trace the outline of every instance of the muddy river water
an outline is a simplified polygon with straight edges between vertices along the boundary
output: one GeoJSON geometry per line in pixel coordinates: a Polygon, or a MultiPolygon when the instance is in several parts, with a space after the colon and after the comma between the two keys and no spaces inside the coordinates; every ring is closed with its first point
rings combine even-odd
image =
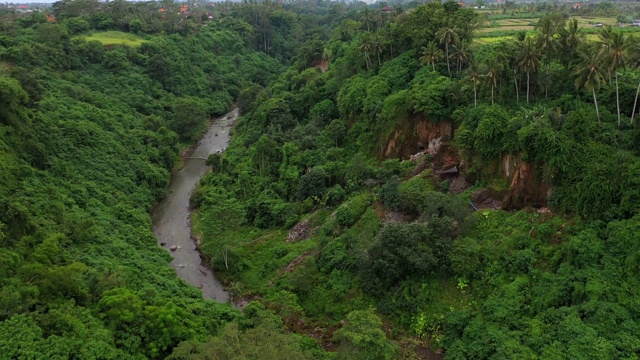
{"type": "Polygon", "coordinates": [[[191,230],[189,218],[189,198],[196,185],[209,168],[206,164],[206,160],[210,154],[225,151],[229,140],[231,127],[238,116],[238,110],[234,109],[225,115],[214,120],[205,135],[200,139],[190,156],[185,159],[183,167],[172,176],[166,197],[152,210],[153,230],[154,234],[158,240],[158,244],[168,250],[174,258],[170,266],[175,269],[178,277],[190,284],[201,289],[204,297],[221,302],[227,302],[229,297],[223,286],[211,271],[202,265],[202,260],[194,242],[191,237],[191,230]]]}

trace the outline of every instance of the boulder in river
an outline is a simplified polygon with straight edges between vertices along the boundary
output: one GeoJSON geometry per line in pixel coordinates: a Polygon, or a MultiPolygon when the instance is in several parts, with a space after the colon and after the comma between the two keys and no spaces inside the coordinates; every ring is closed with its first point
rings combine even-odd
{"type": "Polygon", "coordinates": [[[175,251],[179,248],[175,245],[174,245],[170,247],[171,252],[172,251],[175,251]]]}

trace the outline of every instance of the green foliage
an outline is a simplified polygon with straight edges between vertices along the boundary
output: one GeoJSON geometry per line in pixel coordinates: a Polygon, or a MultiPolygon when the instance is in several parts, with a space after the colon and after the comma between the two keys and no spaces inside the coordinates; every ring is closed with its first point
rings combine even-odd
{"type": "Polygon", "coordinates": [[[173,106],[174,118],[171,127],[180,137],[181,140],[188,141],[192,141],[202,130],[207,119],[207,113],[204,104],[200,101],[194,98],[178,98],[173,106]]]}
{"type": "Polygon", "coordinates": [[[340,346],[337,356],[338,359],[393,359],[397,353],[397,348],[387,339],[385,333],[381,330],[382,323],[380,319],[375,313],[373,309],[357,310],[350,313],[347,317],[346,324],[334,334],[334,339],[340,342],[340,346]]]}
{"type": "Polygon", "coordinates": [[[404,210],[413,213],[419,213],[423,204],[425,204],[429,195],[433,190],[433,184],[423,176],[417,176],[401,184],[398,188],[399,196],[404,210]]]}
{"type": "Polygon", "coordinates": [[[337,184],[332,187],[328,189],[326,196],[326,205],[329,206],[336,206],[343,202],[346,197],[346,192],[342,187],[341,185],[337,184]]]}
{"type": "MultiPolygon", "coordinates": [[[[288,4],[285,8],[268,3],[226,4],[192,7],[183,15],[177,3],[152,4],[79,0],[58,2],[51,8],[59,23],[49,22],[43,12],[17,16],[0,11],[0,250],[0,346],[9,358],[312,358],[330,357],[311,339],[294,333],[323,327],[329,334],[341,318],[348,320],[335,334],[338,358],[389,359],[401,356],[384,333],[372,304],[390,316],[388,327],[401,339],[407,331],[446,351],[447,358],[635,358],[638,352],[637,304],[639,169],[635,123],[622,120],[616,128],[612,111],[620,98],[622,118],[630,115],[638,71],[612,67],[607,33],[602,31],[598,51],[587,48],[578,28],[566,27],[560,13],[540,18],[535,32],[490,44],[470,43],[483,15],[453,2],[399,5],[390,12],[326,2],[288,4]],[[242,113],[226,153],[208,158],[212,167],[192,196],[193,221],[205,258],[237,296],[260,297],[277,315],[253,302],[242,315],[227,306],[201,301],[199,292],[178,281],[168,265],[169,256],[157,248],[147,213],[164,192],[181,146],[196,140],[210,117],[224,113],[235,101],[242,113]],[[467,195],[443,194],[457,183],[435,180],[430,169],[408,180],[415,162],[384,159],[391,138],[402,155],[424,139],[423,117],[433,122],[453,120],[455,150],[444,137],[441,149],[427,164],[436,172],[443,163],[460,162],[463,174],[500,187],[512,197],[549,190],[551,208],[576,218],[526,212],[508,213],[486,210],[470,215],[467,195]],[[587,93],[575,92],[572,71],[578,49],[591,55],[576,74],[596,66],[601,73],[587,93]],[[435,56],[421,67],[426,44],[435,56]],[[517,160],[516,169],[501,161],[506,154],[517,160]],[[519,179],[492,179],[516,170],[519,179]],[[616,79],[615,89],[605,77],[609,67],[616,79]],[[291,240],[286,229],[305,219],[293,232],[291,240]],[[467,69],[476,72],[470,85],[467,69]]],[[[600,4],[597,11],[611,12],[611,4],[600,4]]],[[[628,64],[637,63],[630,50],[628,64]]]]}
{"type": "Polygon", "coordinates": [[[479,122],[474,134],[474,147],[484,159],[491,159],[500,156],[502,151],[502,145],[508,121],[508,115],[506,111],[496,106],[492,106],[485,111],[479,122]]]}
{"type": "Polygon", "coordinates": [[[250,323],[251,325],[244,328],[237,323],[230,324],[218,335],[209,339],[203,343],[187,342],[181,343],[167,359],[177,360],[198,359],[214,359],[218,360],[229,359],[266,359],[270,360],[283,359],[314,359],[313,352],[318,353],[318,348],[308,348],[309,343],[303,336],[286,333],[280,321],[263,308],[258,307],[254,312],[251,303],[245,311],[245,319],[241,319],[239,324],[250,323]]]}
{"type": "Polygon", "coordinates": [[[399,189],[400,182],[399,178],[395,177],[387,181],[380,189],[379,196],[380,202],[390,209],[396,211],[401,209],[402,202],[399,189]]]}
{"type": "Polygon", "coordinates": [[[398,283],[410,277],[421,278],[445,270],[448,259],[447,251],[441,249],[447,246],[441,242],[445,240],[441,235],[434,232],[432,227],[416,224],[407,225],[399,224],[389,224],[382,229],[369,249],[367,258],[362,266],[364,289],[373,293],[380,295],[398,283]]]}
{"type": "Polygon", "coordinates": [[[11,78],[0,77],[0,93],[1,103],[0,122],[3,124],[12,126],[18,128],[22,127],[28,124],[28,114],[27,110],[24,106],[28,99],[28,95],[22,88],[19,82],[11,78]]]}
{"type": "Polygon", "coordinates": [[[314,168],[309,172],[301,176],[299,181],[298,194],[299,199],[305,199],[310,197],[319,199],[322,198],[326,190],[327,176],[326,172],[320,168],[314,168]]]}
{"type": "Polygon", "coordinates": [[[367,194],[363,194],[357,196],[342,204],[336,211],[336,221],[342,226],[346,227],[350,227],[355,224],[358,220],[364,213],[370,204],[371,202],[371,197],[367,194]]]}
{"type": "Polygon", "coordinates": [[[429,71],[427,67],[424,67],[417,72],[416,76],[411,83],[412,84],[411,93],[411,100],[414,105],[413,109],[417,112],[420,112],[433,121],[437,121],[446,119],[450,117],[452,112],[453,104],[451,100],[451,95],[454,83],[448,78],[429,71]]]}
{"type": "MultiPolygon", "coordinates": [[[[0,41],[0,173],[0,275],[0,346],[9,358],[111,358],[116,359],[165,358],[180,341],[204,339],[238,314],[230,306],[203,301],[200,292],[179,280],[169,266],[170,256],[156,245],[149,213],[154,204],[162,197],[180,151],[179,140],[190,141],[200,134],[210,116],[226,112],[241,88],[252,83],[251,75],[261,72],[263,80],[281,69],[279,63],[246,47],[235,32],[212,26],[192,35],[165,34],[136,39],[141,47],[111,46],[68,36],[94,28],[109,28],[136,21],[127,16],[113,16],[112,8],[123,4],[80,3],[56,3],[59,24],[48,21],[42,13],[23,17],[14,28],[4,28],[0,41]]],[[[244,223],[245,208],[235,202],[235,194],[221,193],[204,195],[199,200],[209,215],[204,222],[211,233],[218,234],[244,223]]],[[[298,215],[295,208],[282,204],[273,211],[290,222],[298,215]]],[[[131,4],[131,12],[139,14],[139,6],[131,4]]],[[[152,25],[147,18],[138,31],[152,25]]],[[[107,33],[93,33],[98,40],[107,33]]]]}

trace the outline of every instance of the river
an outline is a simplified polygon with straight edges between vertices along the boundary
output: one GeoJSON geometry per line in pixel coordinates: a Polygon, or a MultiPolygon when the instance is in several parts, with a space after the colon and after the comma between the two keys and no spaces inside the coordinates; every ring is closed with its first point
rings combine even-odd
{"type": "Polygon", "coordinates": [[[190,284],[200,288],[205,298],[212,299],[221,302],[228,302],[229,296],[211,270],[202,265],[202,260],[194,242],[191,237],[191,229],[189,217],[189,199],[196,185],[209,168],[206,164],[206,158],[213,153],[224,151],[229,143],[231,127],[239,115],[237,107],[223,116],[214,120],[209,127],[206,133],[198,142],[190,156],[185,159],[183,167],[172,176],[166,197],[152,210],[153,230],[154,234],[158,240],[158,244],[168,250],[174,258],[169,265],[175,269],[178,277],[190,284]]]}

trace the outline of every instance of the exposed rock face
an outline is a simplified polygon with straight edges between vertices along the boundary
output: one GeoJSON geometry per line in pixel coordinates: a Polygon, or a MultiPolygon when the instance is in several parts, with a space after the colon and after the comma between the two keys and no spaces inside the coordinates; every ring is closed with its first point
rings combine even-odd
{"type": "Polygon", "coordinates": [[[384,219],[383,224],[386,225],[390,223],[403,223],[405,220],[404,215],[402,212],[390,211],[385,215],[384,219]]]}
{"type": "Polygon", "coordinates": [[[470,199],[477,209],[502,209],[502,201],[494,198],[491,190],[485,188],[480,190],[474,191],[471,195],[470,199]]]}
{"type": "Polygon", "coordinates": [[[383,148],[379,154],[381,158],[408,158],[412,155],[422,151],[430,153],[437,152],[441,142],[445,142],[451,139],[453,135],[453,123],[449,120],[434,123],[421,114],[413,114],[402,128],[397,129],[387,140],[383,148]]]}
{"type": "Polygon", "coordinates": [[[550,194],[548,182],[542,180],[541,171],[535,165],[522,161],[521,156],[505,155],[502,160],[502,174],[504,179],[510,182],[510,185],[508,193],[504,200],[503,206],[505,209],[520,208],[527,206],[541,207],[548,205],[548,198],[550,194]]]}
{"type": "Polygon", "coordinates": [[[317,68],[323,73],[327,71],[329,66],[329,61],[325,59],[316,59],[311,63],[311,67],[313,67],[317,68]]]}
{"type": "Polygon", "coordinates": [[[289,232],[286,242],[295,242],[303,240],[309,237],[310,233],[309,219],[300,222],[293,227],[289,232]]]}
{"type": "Polygon", "coordinates": [[[457,195],[463,192],[471,186],[467,181],[462,175],[460,175],[453,179],[452,179],[449,185],[449,190],[452,194],[457,195]]]}
{"type": "MultiPolygon", "coordinates": [[[[452,193],[458,194],[466,189],[477,180],[473,175],[466,174],[466,166],[449,142],[453,137],[454,126],[451,120],[442,121],[434,123],[421,114],[411,114],[405,123],[394,131],[378,151],[379,159],[400,158],[414,160],[418,163],[412,175],[416,175],[429,166],[442,178],[452,178],[449,189],[452,193]],[[445,172],[456,164],[461,174],[455,178],[455,174],[445,172]],[[429,162],[425,162],[426,155],[430,155],[429,162]]],[[[502,177],[509,185],[508,191],[493,195],[488,203],[480,202],[484,208],[494,208],[515,209],[528,206],[543,207],[547,205],[553,189],[543,178],[543,169],[535,165],[523,161],[520,155],[504,155],[501,159],[497,159],[481,172],[491,178],[502,177]],[[496,202],[502,203],[496,207],[496,202]]]]}

